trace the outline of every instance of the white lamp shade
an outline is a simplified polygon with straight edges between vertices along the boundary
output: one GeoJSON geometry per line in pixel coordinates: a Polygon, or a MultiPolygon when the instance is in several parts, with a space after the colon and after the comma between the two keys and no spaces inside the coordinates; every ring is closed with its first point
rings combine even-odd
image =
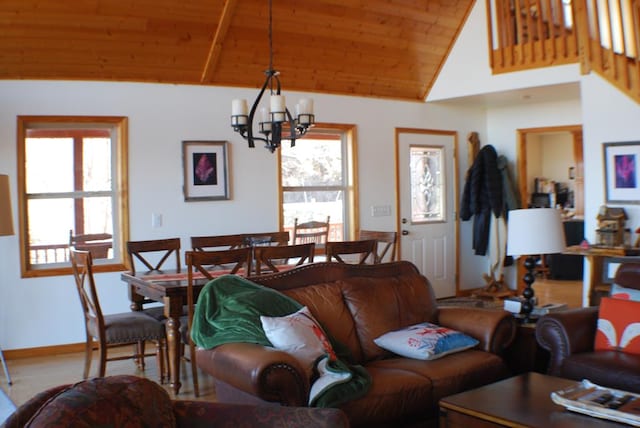
{"type": "Polygon", "coordinates": [[[6,236],[14,234],[12,218],[12,214],[10,194],[9,179],[8,175],[0,174],[0,236],[6,236]]]}
{"type": "Polygon", "coordinates": [[[564,229],[562,222],[560,211],[553,208],[533,208],[531,209],[522,209],[509,211],[508,216],[507,255],[517,256],[524,255],[550,254],[562,252],[566,249],[566,245],[564,229]]]}

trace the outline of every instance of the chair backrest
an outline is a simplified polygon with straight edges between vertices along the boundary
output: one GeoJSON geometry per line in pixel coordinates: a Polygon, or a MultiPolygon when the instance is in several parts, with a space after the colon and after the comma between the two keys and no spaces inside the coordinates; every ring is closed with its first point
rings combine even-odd
{"type": "Polygon", "coordinates": [[[111,234],[104,233],[96,234],[84,234],[74,235],[73,230],[69,230],[69,245],[74,247],[79,250],[90,251],[92,254],[92,258],[97,259],[108,258],[108,254],[113,244],[113,238],[111,234]]]}
{"type": "MultiPolygon", "coordinates": [[[[195,251],[185,251],[185,261],[187,268],[187,291],[188,337],[191,338],[190,334],[196,297],[194,294],[194,282],[199,273],[209,280],[213,278],[215,274],[213,270],[216,267],[222,267],[226,268],[231,267],[229,273],[234,274],[238,273],[245,266],[244,276],[248,276],[251,270],[251,262],[252,252],[250,247],[244,247],[228,250],[206,251],[193,250],[195,251]]],[[[189,358],[194,358],[192,353],[189,358]]]]}
{"type": "Polygon", "coordinates": [[[397,232],[364,230],[360,230],[359,235],[359,240],[373,240],[377,241],[374,263],[391,262],[395,261],[397,236],[397,232]]]}
{"type": "Polygon", "coordinates": [[[236,234],[232,235],[224,235],[202,236],[191,237],[191,247],[194,251],[219,250],[226,250],[240,248],[246,246],[246,236],[243,234],[236,234]]]}
{"type": "Polygon", "coordinates": [[[90,251],[84,250],[79,250],[70,246],[69,251],[73,275],[83,311],[85,323],[85,327],[88,334],[97,334],[104,337],[104,320],[94,280],[92,269],[92,255],[90,251]],[[95,326],[95,331],[91,331],[90,326],[95,326]]]}
{"type": "Polygon", "coordinates": [[[330,216],[327,216],[326,222],[316,221],[311,221],[302,223],[298,223],[298,219],[294,218],[293,238],[292,243],[295,244],[310,243],[323,244],[327,242],[329,233],[330,223],[330,216]]]}
{"type": "Polygon", "coordinates": [[[127,251],[132,274],[136,274],[136,260],[140,262],[150,271],[161,271],[163,265],[170,257],[173,253],[175,260],[175,267],[171,267],[177,271],[175,272],[180,272],[180,249],[181,247],[180,238],[169,238],[165,239],[136,241],[127,241],[127,251]],[[150,259],[160,257],[157,261],[150,259]]]}
{"type": "Polygon", "coordinates": [[[185,252],[185,261],[188,267],[188,262],[187,253],[192,253],[189,258],[193,261],[192,264],[203,265],[203,267],[197,269],[208,278],[215,276],[215,272],[221,270],[225,273],[234,274],[238,274],[244,276],[249,276],[252,265],[252,247],[242,247],[228,250],[215,250],[211,251],[205,250],[204,251],[196,250],[185,252]],[[202,253],[203,255],[194,256],[193,253],[202,253]],[[207,274],[203,271],[206,270],[207,274]]]}
{"type": "Polygon", "coordinates": [[[366,264],[367,258],[372,259],[373,254],[375,254],[377,242],[374,240],[359,240],[355,241],[330,241],[326,243],[325,251],[327,263],[334,260],[340,263],[362,264],[366,264]],[[353,261],[344,256],[357,256],[353,261]]]}
{"type": "Polygon", "coordinates": [[[295,266],[313,262],[315,250],[315,243],[309,243],[305,244],[272,246],[259,246],[254,248],[255,273],[258,275],[265,273],[279,272],[283,265],[288,264],[290,259],[296,259],[295,266]]]}
{"type": "Polygon", "coordinates": [[[626,288],[640,289],[640,262],[625,262],[620,264],[615,274],[614,283],[626,288]]]}

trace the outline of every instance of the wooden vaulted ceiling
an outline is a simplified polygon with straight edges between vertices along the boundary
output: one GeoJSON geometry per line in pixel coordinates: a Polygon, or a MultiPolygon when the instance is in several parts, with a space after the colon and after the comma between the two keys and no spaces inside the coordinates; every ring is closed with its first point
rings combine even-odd
{"type": "MultiPolygon", "coordinates": [[[[268,66],[268,0],[1,0],[0,5],[0,79],[39,79],[155,82],[242,87],[258,87],[264,82],[264,71],[268,66]]],[[[428,93],[475,0],[273,0],[274,68],[280,71],[283,89],[290,90],[414,100],[423,100],[428,93]]]]}

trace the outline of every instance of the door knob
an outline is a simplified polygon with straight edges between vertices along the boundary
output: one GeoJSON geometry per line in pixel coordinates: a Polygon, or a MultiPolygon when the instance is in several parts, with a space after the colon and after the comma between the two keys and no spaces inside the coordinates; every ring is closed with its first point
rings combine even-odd
{"type": "Polygon", "coordinates": [[[401,220],[402,224],[406,224],[407,223],[407,219],[406,218],[402,218],[401,220]]]}
{"type": "Polygon", "coordinates": [[[402,230],[401,234],[405,236],[408,235],[409,235],[409,231],[407,230],[402,230]]]}

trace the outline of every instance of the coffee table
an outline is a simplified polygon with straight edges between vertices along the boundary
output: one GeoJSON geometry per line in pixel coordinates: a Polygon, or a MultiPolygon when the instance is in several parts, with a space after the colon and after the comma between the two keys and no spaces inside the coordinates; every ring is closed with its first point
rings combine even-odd
{"type": "Polygon", "coordinates": [[[550,397],[551,392],[569,387],[579,382],[550,376],[534,372],[530,372],[471,390],[440,399],[440,428],[499,427],[528,427],[541,428],[560,427],[564,428],[603,427],[625,427],[625,425],[568,411],[564,407],[554,404],[550,397]]]}

